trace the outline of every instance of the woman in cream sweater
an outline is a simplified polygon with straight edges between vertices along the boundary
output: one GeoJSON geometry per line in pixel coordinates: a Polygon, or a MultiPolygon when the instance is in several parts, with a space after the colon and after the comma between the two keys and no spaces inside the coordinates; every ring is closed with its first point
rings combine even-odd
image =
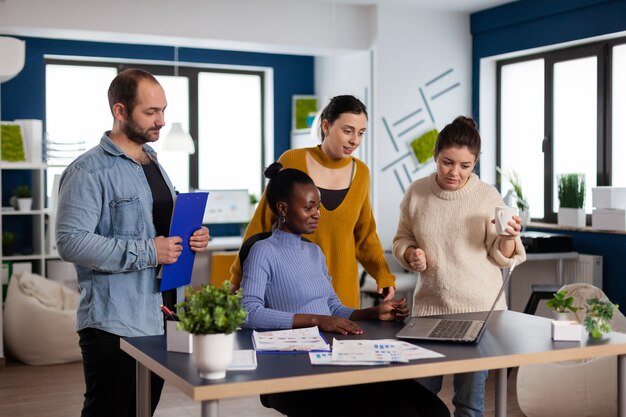
{"type": "MultiPolygon", "coordinates": [[[[413,316],[421,316],[482,311],[489,310],[502,284],[501,268],[508,268],[514,261],[518,264],[525,260],[525,252],[519,236],[522,219],[515,215],[508,223],[507,235],[497,235],[493,221],[496,206],[504,206],[502,198],[496,189],[480,180],[472,171],[480,153],[481,139],[473,119],[460,116],[440,132],[435,146],[434,155],[437,169],[435,173],[412,183],[404,196],[398,228],[393,241],[393,255],[406,268],[420,272],[419,289],[414,293],[413,316]]],[[[484,415],[484,387],[487,371],[454,375],[454,392],[455,416],[475,417],[484,415]]],[[[442,376],[421,381],[435,392],[440,391],[442,376]]],[[[501,297],[497,309],[506,309],[506,301],[501,297]]]]}
{"type": "MultiPolygon", "coordinates": [[[[357,259],[367,272],[376,279],[379,292],[384,295],[384,301],[394,297],[395,277],[391,273],[384,257],[384,251],[376,230],[376,226],[370,203],[370,181],[369,170],[364,163],[352,156],[363,140],[367,123],[367,112],[362,102],[352,95],[335,96],[324,109],[320,118],[321,145],[311,148],[295,149],[285,152],[278,160],[284,168],[294,168],[305,172],[311,177],[321,193],[320,215],[324,220],[315,232],[306,238],[319,245],[326,258],[333,286],[342,303],[350,308],[358,308],[360,304],[360,292],[357,268],[357,259]]],[[[243,241],[256,234],[271,231],[277,218],[268,205],[264,193],[246,231],[243,241]]],[[[240,285],[242,272],[238,256],[231,268],[231,282],[235,288],[240,285]]]]}

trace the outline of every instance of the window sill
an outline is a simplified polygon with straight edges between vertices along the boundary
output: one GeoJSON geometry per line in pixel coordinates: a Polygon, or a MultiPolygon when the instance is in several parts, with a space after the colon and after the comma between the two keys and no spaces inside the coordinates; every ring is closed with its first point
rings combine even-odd
{"type": "Polygon", "coordinates": [[[594,229],[590,226],[582,227],[577,227],[563,226],[553,223],[534,222],[530,221],[526,227],[535,229],[537,228],[544,229],[560,231],[570,231],[590,233],[609,234],[626,235],[626,231],[618,230],[602,230],[594,229]]]}

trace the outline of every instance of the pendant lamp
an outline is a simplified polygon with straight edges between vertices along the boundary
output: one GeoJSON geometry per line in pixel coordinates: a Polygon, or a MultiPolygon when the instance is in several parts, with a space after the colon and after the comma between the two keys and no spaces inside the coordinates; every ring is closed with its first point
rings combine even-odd
{"type": "Polygon", "coordinates": [[[179,151],[191,154],[195,153],[195,146],[192,137],[183,128],[181,122],[173,122],[170,131],[163,140],[162,151],[179,151]]]}
{"type": "MultiPolygon", "coordinates": [[[[184,130],[180,122],[172,122],[169,133],[164,137],[161,149],[164,151],[178,151],[190,154],[195,153],[195,145],[193,139],[189,133],[184,130]]],[[[178,78],[178,46],[176,46],[174,50],[174,76],[178,78]]]]}

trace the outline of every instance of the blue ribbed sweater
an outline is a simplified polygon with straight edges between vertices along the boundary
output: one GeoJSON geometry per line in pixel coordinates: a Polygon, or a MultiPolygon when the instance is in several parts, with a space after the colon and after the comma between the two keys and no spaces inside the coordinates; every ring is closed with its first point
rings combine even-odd
{"type": "Polygon", "coordinates": [[[349,318],[354,309],[343,306],[333,289],[327,269],[325,258],[320,248],[314,243],[302,241],[300,236],[276,229],[270,237],[254,244],[243,266],[243,277],[241,286],[243,290],[243,302],[248,312],[245,327],[256,329],[289,329],[293,327],[293,318],[295,314],[329,315],[349,318]]]}

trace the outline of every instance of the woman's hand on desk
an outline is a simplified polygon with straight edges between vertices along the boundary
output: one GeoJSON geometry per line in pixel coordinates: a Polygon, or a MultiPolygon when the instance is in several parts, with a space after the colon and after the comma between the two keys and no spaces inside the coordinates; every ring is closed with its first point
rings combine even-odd
{"type": "Polygon", "coordinates": [[[321,331],[330,332],[344,334],[362,334],[363,330],[354,322],[340,317],[308,314],[295,314],[292,328],[298,328],[314,326],[318,326],[321,331]]]}
{"type": "Polygon", "coordinates": [[[391,300],[383,301],[376,306],[363,309],[355,310],[350,317],[351,320],[359,321],[360,320],[378,320],[385,321],[402,320],[408,316],[409,312],[405,299],[404,298],[400,300],[391,300]]]}
{"type": "Polygon", "coordinates": [[[382,321],[391,321],[395,320],[399,321],[404,320],[408,316],[409,312],[408,307],[404,298],[400,300],[390,300],[384,301],[375,307],[373,307],[377,312],[378,319],[382,321]]]}

